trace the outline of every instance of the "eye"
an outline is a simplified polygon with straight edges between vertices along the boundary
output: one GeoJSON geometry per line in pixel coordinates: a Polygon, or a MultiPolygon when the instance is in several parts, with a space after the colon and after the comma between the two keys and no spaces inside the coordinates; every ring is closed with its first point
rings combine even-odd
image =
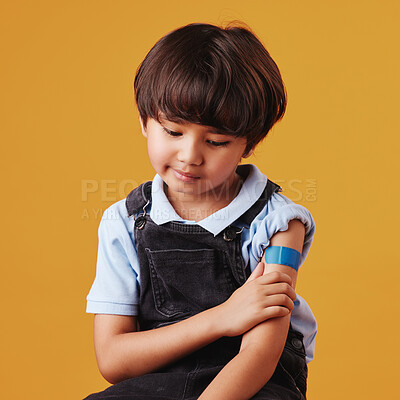
{"type": "Polygon", "coordinates": [[[163,130],[170,136],[175,137],[181,136],[182,134],[178,132],[172,131],[164,127],[163,126],[163,130]]]}
{"type": "Polygon", "coordinates": [[[208,143],[212,146],[217,147],[222,147],[226,146],[231,142],[227,141],[222,142],[214,141],[210,141],[209,139],[208,143]]]}

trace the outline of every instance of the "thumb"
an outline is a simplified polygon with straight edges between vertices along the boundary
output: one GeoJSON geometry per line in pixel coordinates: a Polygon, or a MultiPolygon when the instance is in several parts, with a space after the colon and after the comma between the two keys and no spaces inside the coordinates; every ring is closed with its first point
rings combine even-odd
{"type": "Polygon", "coordinates": [[[263,275],[264,271],[264,263],[262,262],[260,262],[253,271],[247,280],[246,280],[245,284],[263,275]]]}

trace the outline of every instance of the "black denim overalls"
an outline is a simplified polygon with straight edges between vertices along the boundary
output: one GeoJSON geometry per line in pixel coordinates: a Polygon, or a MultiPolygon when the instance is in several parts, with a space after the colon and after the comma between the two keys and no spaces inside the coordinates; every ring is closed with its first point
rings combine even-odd
{"type": "MultiPolygon", "coordinates": [[[[129,216],[136,216],[134,230],[135,241],[140,267],[140,311],[138,318],[141,331],[153,329],[180,321],[226,301],[236,289],[243,285],[250,274],[250,268],[244,264],[241,252],[241,236],[239,227],[230,226],[216,236],[197,225],[169,222],[162,225],[155,224],[146,212],[146,207],[151,200],[151,182],[147,182],[135,189],[127,196],[126,205],[129,216]]],[[[173,363],[152,373],[130,379],[114,385],[100,393],[91,395],[86,399],[189,400],[196,400],[222,368],[239,352],[242,335],[234,337],[224,337],[173,363]]],[[[307,366],[305,360],[305,352],[301,334],[290,327],[284,350],[273,376],[268,382],[252,399],[304,400],[306,392],[307,366]]],[[[241,225],[249,226],[256,215],[262,210],[272,193],[281,190],[279,186],[268,180],[265,190],[256,203],[238,219],[241,225]]]]}

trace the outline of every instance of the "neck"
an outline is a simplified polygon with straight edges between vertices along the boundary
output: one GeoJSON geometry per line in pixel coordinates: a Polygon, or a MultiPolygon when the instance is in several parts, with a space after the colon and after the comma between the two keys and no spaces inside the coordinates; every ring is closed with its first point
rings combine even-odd
{"type": "Polygon", "coordinates": [[[209,216],[228,205],[237,195],[242,187],[243,181],[239,175],[235,173],[231,182],[227,182],[219,187],[201,194],[175,193],[170,193],[167,187],[165,191],[171,204],[179,216],[186,220],[193,220],[197,222],[209,216]]]}

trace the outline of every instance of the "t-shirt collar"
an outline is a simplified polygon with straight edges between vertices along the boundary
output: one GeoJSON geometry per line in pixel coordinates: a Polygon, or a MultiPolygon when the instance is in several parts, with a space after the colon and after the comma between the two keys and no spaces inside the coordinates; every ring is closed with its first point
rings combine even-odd
{"type": "MultiPolygon", "coordinates": [[[[267,180],[267,176],[261,173],[256,166],[250,164],[238,166],[239,172],[241,168],[248,168],[249,172],[237,196],[225,207],[196,223],[197,224],[216,236],[227,227],[237,220],[243,214],[258,200],[266,186],[267,180]]],[[[169,222],[174,221],[186,223],[195,223],[194,221],[188,221],[181,218],[176,212],[169,201],[163,189],[164,183],[157,173],[152,182],[152,203],[150,212],[150,216],[155,223],[159,225],[169,222]]]]}

